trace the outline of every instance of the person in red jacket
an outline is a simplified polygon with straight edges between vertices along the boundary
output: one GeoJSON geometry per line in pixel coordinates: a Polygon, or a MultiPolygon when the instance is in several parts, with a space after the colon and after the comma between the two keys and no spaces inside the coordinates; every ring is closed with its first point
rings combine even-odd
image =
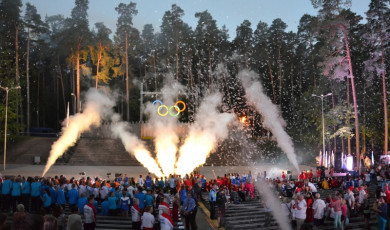
{"type": "Polygon", "coordinates": [[[313,174],[311,169],[307,174],[307,179],[311,182],[312,182],[313,174]]]}
{"type": "Polygon", "coordinates": [[[299,181],[303,181],[304,179],[304,174],[302,171],[300,175],[299,173],[298,179],[299,181]]]}
{"type": "Polygon", "coordinates": [[[286,177],[284,171],[282,171],[281,180],[284,181],[285,181],[286,177]]]}

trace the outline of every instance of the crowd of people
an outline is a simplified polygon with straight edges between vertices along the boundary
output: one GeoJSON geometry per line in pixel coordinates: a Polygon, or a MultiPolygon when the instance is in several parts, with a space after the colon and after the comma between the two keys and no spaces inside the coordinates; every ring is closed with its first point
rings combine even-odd
{"type": "MultiPolygon", "coordinates": [[[[11,176],[0,177],[0,187],[1,193],[0,208],[2,212],[0,216],[0,229],[61,229],[94,229],[99,216],[122,216],[127,219],[131,215],[132,229],[173,229],[174,223],[178,221],[180,215],[184,218],[186,229],[197,229],[196,217],[202,192],[207,192],[211,219],[217,219],[221,228],[226,210],[230,205],[261,198],[261,192],[256,191],[255,184],[261,181],[274,189],[276,195],[281,198],[282,207],[294,228],[300,230],[323,225],[325,219],[333,219],[335,229],[342,229],[347,225],[351,217],[360,216],[365,218],[366,227],[369,228],[370,214],[378,213],[378,229],[385,229],[388,217],[387,209],[390,202],[390,191],[387,184],[390,180],[390,170],[386,165],[363,171],[360,175],[355,170],[341,176],[334,176],[332,166],[327,176],[321,167],[314,173],[310,170],[302,172],[294,181],[290,172],[282,172],[280,177],[270,178],[265,171],[254,177],[250,171],[246,174],[231,173],[208,180],[204,176],[193,174],[182,177],[174,175],[162,178],[156,178],[149,174],[144,178],[142,174],[137,178],[132,178],[125,175],[119,175],[112,180],[106,180],[82,176],[78,179],[74,178],[67,178],[63,175],[50,178],[11,176]],[[368,189],[371,183],[377,185],[375,203],[370,203],[370,195],[368,189]],[[328,197],[321,197],[317,189],[334,189],[328,197]],[[13,213],[13,226],[6,226],[6,220],[9,212],[13,213]],[[70,208],[70,214],[66,216],[65,211],[66,206],[70,208]]],[[[271,225],[271,214],[272,210],[267,203],[263,200],[266,215],[264,227],[271,225]]]]}

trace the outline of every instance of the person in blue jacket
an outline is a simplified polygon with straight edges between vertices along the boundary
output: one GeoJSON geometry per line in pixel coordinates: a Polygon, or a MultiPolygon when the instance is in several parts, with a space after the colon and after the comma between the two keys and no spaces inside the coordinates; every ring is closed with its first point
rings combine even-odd
{"type": "Polygon", "coordinates": [[[65,204],[66,202],[64,190],[62,186],[63,185],[60,185],[57,192],[57,204],[63,207],[64,210],[65,208],[65,204]]]}
{"type": "Polygon", "coordinates": [[[51,183],[49,189],[52,201],[52,205],[56,204],[57,202],[57,193],[52,184],[51,183]]]}
{"type": "Polygon", "coordinates": [[[111,216],[115,216],[117,213],[117,203],[119,202],[117,197],[116,197],[114,192],[111,192],[110,195],[110,197],[108,197],[109,211],[109,215],[111,216]]]}
{"type": "Polygon", "coordinates": [[[24,206],[26,211],[29,212],[30,210],[30,201],[31,187],[32,177],[28,177],[27,180],[24,181],[22,187],[21,201],[24,206]]]}
{"type": "Polygon", "coordinates": [[[2,211],[8,212],[10,207],[11,193],[12,183],[11,179],[6,176],[4,176],[4,180],[3,182],[1,195],[2,203],[1,201],[2,207],[2,211]]]}
{"type": "Polygon", "coordinates": [[[145,183],[146,189],[151,189],[153,184],[153,181],[151,177],[150,176],[146,176],[145,183]]]}
{"type": "Polygon", "coordinates": [[[79,194],[78,193],[77,189],[75,187],[77,186],[74,184],[73,183],[72,188],[69,192],[68,190],[68,202],[70,206],[75,206],[77,202],[79,194]]]}
{"type": "Polygon", "coordinates": [[[104,200],[101,204],[101,211],[100,215],[104,216],[108,216],[109,214],[109,207],[108,198],[107,195],[104,199],[104,200]]]}
{"type": "Polygon", "coordinates": [[[136,193],[135,198],[137,198],[139,200],[139,204],[138,206],[142,211],[145,207],[145,197],[146,197],[145,193],[142,192],[142,188],[140,187],[138,187],[138,193],[136,193]]]}
{"type": "Polygon", "coordinates": [[[33,213],[37,213],[40,211],[41,207],[41,195],[40,197],[41,191],[41,183],[40,183],[38,178],[35,178],[34,182],[31,183],[31,210],[33,213]]]}
{"type": "Polygon", "coordinates": [[[45,192],[42,198],[43,202],[43,206],[47,215],[48,214],[51,212],[51,200],[50,191],[48,187],[47,189],[46,187],[45,192]]]}
{"type": "Polygon", "coordinates": [[[16,207],[21,201],[21,194],[22,186],[21,179],[22,178],[18,177],[13,181],[12,188],[11,196],[12,204],[12,209],[14,213],[16,211],[16,207]]]}
{"type": "Polygon", "coordinates": [[[88,202],[87,198],[86,198],[84,193],[82,193],[78,199],[77,202],[77,206],[79,210],[81,216],[82,215],[84,214],[84,207],[88,202]]]}

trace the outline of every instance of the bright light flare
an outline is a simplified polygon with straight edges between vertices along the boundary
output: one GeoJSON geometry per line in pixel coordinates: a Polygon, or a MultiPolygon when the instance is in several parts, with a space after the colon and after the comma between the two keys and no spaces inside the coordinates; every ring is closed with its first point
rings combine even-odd
{"type": "Polygon", "coordinates": [[[177,139],[177,135],[166,135],[162,136],[158,136],[156,139],[156,144],[157,160],[164,174],[167,176],[174,173],[174,169],[176,158],[177,147],[173,140],[177,139]]]}
{"type": "Polygon", "coordinates": [[[239,118],[239,119],[241,123],[245,124],[247,119],[246,116],[243,116],[239,118]]]}
{"type": "Polygon", "coordinates": [[[348,171],[352,171],[353,169],[353,156],[351,155],[349,155],[345,158],[347,158],[346,166],[348,171]]]}
{"type": "Polygon", "coordinates": [[[152,173],[156,175],[158,177],[162,177],[163,175],[155,160],[156,159],[153,159],[149,151],[143,148],[138,148],[134,150],[134,155],[137,160],[152,173]]]}
{"type": "Polygon", "coordinates": [[[176,164],[176,169],[175,173],[179,175],[183,176],[190,173],[197,167],[204,164],[211,151],[212,151],[216,143],[216,139],[209,136],[204,133],[198,133],[194,135],[190,135],[186,140],[184,144],[180,149],[180,156],[176,164]]]}

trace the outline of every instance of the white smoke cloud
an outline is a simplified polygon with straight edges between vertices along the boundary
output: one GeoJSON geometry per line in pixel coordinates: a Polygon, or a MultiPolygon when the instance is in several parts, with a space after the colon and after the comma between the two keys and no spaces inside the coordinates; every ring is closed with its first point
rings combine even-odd
{"type": "Polygon", "coordinates": [[[291,228],[289,221],[282,207],[282,205],[280,201],[272,189],[268,184],[261,180],[256,182],[256,186],[262,199],[266,204],[271,211],[274,218],[277,222],[282,230],[290,230],[291,228]]]}
{"type": "Polygon", "coordinates": [[[239,72],[238,76],[242,83],[244,87],[246,92],[246,96],[247,100],[255,106],[258,112],[262,115],[263,119],[263,123],[264,127],[270,130],[276,139],[278,145],[286,154],[290,162],[291,162],[298,172],[300,172],[298,164],[294,150],[293,143],[290,137],[284,129],[286,123],[283,119],[277,106],[273,104],[271,100],[265,94],[262,86],[259,81],[254,79],[258,79],[258,75],[254,72],[245,70],[239,72]]]}
{"type": "Polygon", "coordinates": [[[228,113],[220,113],[217,109],[221,102],[223,96],[219,93],[215,93],[204,98],[200,105],[195,118],[195,123],[191,126],[187,137],[183,145],[180,149],[180,155],[176,165],[176,174],[184,175],[193,171],[196,167],[205,163],[207,158],[217,145],[218,141],[227,138],[229,131],[228,126],[232,121],[235,115],[228,113]]]}
{"type": "Polygon", "coordinates": [[[149,103],[146,106],[145,112],[150,118],[147,124],[148,128],[152,130],[154,138],[156,155],[157,160],[165,176],[167,176],[174,173],[177,151],[177,147],[179,143],[178,130],[178,118],[180,114],[177,117],[171,116],[169,110],[171,110],[171,114],[176,115],[177,113],[176,109],[171,106],[174,106],[180,93],[184,91],[184,87],[175,81],[172,80],[173,76],[168,74],[166,77],[168,81],[162,89],[161,92],[162,97],[158,99],[167,107],[161,107],[160,114],[168,114],[165,116],[161,116],[157,112],[161,104],[157,101],[155,104],[149,103]]]}
{"type": "Polygon", "coordinates": [[[62,156],[67,149],[75,144],[77,140],[83,132],[89,131],[92,126],[99,127],[101,123],[102,118],[107,118],[107,117],[115,104],[116,103],[103,93],[93,88],[87,91],[85,99],[86,99],[85,107],[83,113],[79,113],[69,117],[68,124],[66,128],[65,121],[62,131],[62,135],[52,146],[49,157],[42,176],[44,176],[58,158],[62,156]]]}

